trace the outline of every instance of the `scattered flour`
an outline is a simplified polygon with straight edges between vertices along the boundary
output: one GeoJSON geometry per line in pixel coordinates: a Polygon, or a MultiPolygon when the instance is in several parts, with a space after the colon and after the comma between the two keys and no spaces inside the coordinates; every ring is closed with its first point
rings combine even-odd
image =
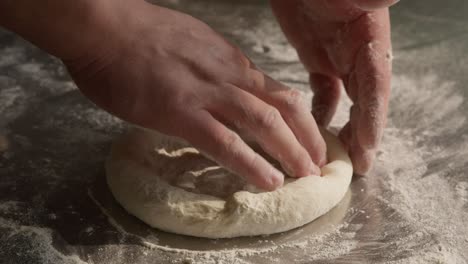
{"type": "Polygon", "coordinates": [[[3,244],[0,248],[0,256],[2,256],[2,263],[30,263],[53,264],[59,263],[68,264],[88,264],[82,261],[77,255],[65,255],[56,249],[53,244],[53,232],[51,229],[34,226],[19,225],[14,222],[0,218],[0,240],[3,244]],[[21,247],[20,251],[16,248],[20,246],[21,247]]]}
{"type": "Polygon", "coordinates": [[[458,182],[455,187],[456,193],[461,201],[465,203],[468,203],[468,182],[458,182]]]}
{"type": "MultiPolygon", "coordinates": [[[[353,239],[356,232],[343,232],[339,230],[346,227],[346,225],[338,226],[336,230],[325,234],[312,237],[307,237],[302,240],[289,242],[279,245],[274,245],[261,248],[237,248],[208,251],[180,249],[167,246],[154,242],[152,238],[150,242],[147,239],[128,232],[94,196],[90,189],[88,189],[88,195],[99,208],[103,214],[107,216],[108,222],[122,234],[121,241],[126,240],[126,237],[136,238],[141,245],[149,249],[169,253],[176,254],[171,258],[184,259],[184,263],[197,264],[206,264],[252,263],[238,258],[248,258],[260,256],[267,254],[276,254],[280,251],[303,250],[311,251],[306,260],[333,258],[347,253],[356,247],[357,242],[353,239]]],[[[267,239],[263,242],[272,242],[267,239]]]]}
{"type": "MultiPolygon", "coordinates": [[[[25,100],[25,96],[24,92],[21,87],[17,86],[12,86],[6,89],[2,89],[0,92],[0,112],[4,119],[0,120],[0,127],[2,123],[10,119],[18,116],[24,108],[20,106],[18,110],[12,111],[7,111],[13,109],[14,109],[16,105],[23,105],[19,103],[21,100],[25,100]]],[[[0,77],[0,86],[3,82],[0,77]]]]}
{"type": "Polygon", "coordinates": [[[1,58],[0,63],[0,67],[5,67],[13,65],[18,65],[18,62],[22,62],[24,61],[26,56],[24,48],[19,46],[14,46],[10,47],[7,47],[0,50],[0,56],[1,58]]]}
{"type": "MultiPolygon", "coordinates": [[[[468,263],[468,182],[466,178],[468,149],[465,99],[460,93],[462,84],[440,76],[441,69],[431,69],[418,74],[409,70],[412,62],[424,59],[436,61],[437,56],[446,56],[450,46],[436,46],[426,53],[396,52],[394,65],[405,64],[405,68],[395,75],[388,124],[371,178],[365,179],[366,185],[352,194],[356,197],[368,197],[350,205],[344,223],[323,234],[313,235],[275,244],[267,237],[260,239],[255,247],[203,251],[175,248],[163,244],[156,235],[139,236],[126,229],[89,190],[88,196],[92,201],[86,206],[99,209],[91,214],[79,216],[80,209],[70,209],[70,221],[84,217],[82,230],[87,239],[96,239],[90,244],[69,244],[61,240],[56,226],[43,224],[39,219],[45,218],[44,223],[64,221],[61,214],[45,209],[48,196],[54,193],[55,189],[38,189],[27,195],[16,193],[35,181],[56,183],[56,189],[63,188],[81,202],[87,196],[77,196],[86,189],[76,183],[82,181],[92,182],[96,174],[81,173],[79,178],[68,179],[66,172],[73,165],[89,159],[102,159],[108,151],[74,152],[76,148],[107,142],[124,127],[121,121],[97,109],[83,99],[58,62],[30,59],[33,49],[21,41],[0,50],[0,133],[16,148],[5,154],[0,151],[0,260],[16,258],[25,263],[87,263],[120,263],[123,259],[130,263],[183,263],[187,264],[268,263],[346,263],[350,260],[369,263],[468,263]],[[45,136],[53,133],[52,139],[35,152],[54,153],[56,159],[36,158],[26,161],[20,157],[32,155],[40,142],[26,133],[30,129],[45,136]],[[113,229],[104,231],[92,222],[100,212],[113,229]],[[117,239],[99,243],[101,236],[118,233],[117,239]],[[71,254],[65,254],[55,246],[65,243],[71,254]],[[52,150],[46,147],[53,143],[63,148],[52,150]],[[29,117],[28,122],[21,121],[24,113],[29,117]],[[67,161],[58,165],[59,157],[67,161]]],[[[242,44],[255,61],[273,77],[293,87],[308,91],[307,75],[297,61],[297,57],[268,15],[262,15],[254,29],[232,31],[232,23],[225,23],[219,32],[230,32],[233,39],[242,44]]],[[[350,102],[344,97],[332,125],[340,128],[348,119],[350,102]]],[[[232,15],[228,9],[225,16],[218,14],[210,18],[215,25],[219,18],[231,22],[232,15]]],[[[96,168],[87,163],[79,171],[96,168]]],[[[456,65],[468,70],[466,64],[456,65]]],[[[179,0],[172,4],[187,3],[179,0]]],[[[1,35],[9,34],[0,30],[1,35]]]]}

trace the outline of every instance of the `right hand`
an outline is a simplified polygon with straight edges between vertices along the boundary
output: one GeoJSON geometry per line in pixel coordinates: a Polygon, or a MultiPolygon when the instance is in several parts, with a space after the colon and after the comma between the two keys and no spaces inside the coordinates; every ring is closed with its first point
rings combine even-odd
{"type": "Polygon", "coordinates": [[[391,47],[389,11],[387,7],[396,2],[395,0],[271,0],[273,10],[282,28],[290,42],[296,49],[301,60],[309,73],[311,86],[314,92],[312,111],[318,124],[325,127],[329,124],[336,110],[344,87],[353,104],[350,110],[349,121],[341,130],[339,135],[345,146],[353,163],[354,173],[365,175],[371,167],[385,128],[390,95],[391,71],[391,47]]]}
{"type": "Polygon", "coordinates": [[[183,138],[224,167],[239,175],[245,175],[247,181],[263,189],[272,190],[282,185],[284,176],[262,157],[251,149],[229,126],[255,140],[263,150],[277,160],[290,176],[300,177],[312,174],[320,175],[320,168],[326,161],[326,146],[314,120],[300,93],[275,81],[256,68],[244,54],[205,24],[185,14],[149,4],[143,1],[120,1],[119,11],[102,23],[108,23],[108,30],[96,48],[74,60],[64,61],[82,92],[101,107],[125,120],[166,134],[183,138]]]}

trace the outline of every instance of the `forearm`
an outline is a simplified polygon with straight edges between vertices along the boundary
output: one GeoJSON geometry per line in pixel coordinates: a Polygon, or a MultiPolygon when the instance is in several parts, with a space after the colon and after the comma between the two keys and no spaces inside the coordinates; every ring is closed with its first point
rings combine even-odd
{"type": "Polygon", "coordinates": [[[71,1],[57,0],[0,0],[0,25],[16,33],[46,51],[64,60],[73,60],[85,55],[98,47],[97,43],[106,41],[106,35],[111,34],[109,24],[114,23],[115,19],[119,14],[114,12],[112,5],[120,4],[125,1],[93,0],[75,0],[71,1]]]}

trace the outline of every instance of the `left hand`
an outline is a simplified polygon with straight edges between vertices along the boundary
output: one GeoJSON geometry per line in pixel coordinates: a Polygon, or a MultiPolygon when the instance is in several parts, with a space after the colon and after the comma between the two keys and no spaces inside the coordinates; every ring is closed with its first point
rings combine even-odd
{"type": "Polygon", "coordinates": [[[305,66],[310,75],[310,81],[314,94],[312,112],[318,124],[324,126],[329,124],[336,110],[339,101],[342,84],[353,103],[350,113],[350,119],[340,132],[340,137],[347,148],[353,163],[355,172],[359,174],[365,174],[371,166],[385,126],[390,92],[391,66],[391,53],[390,24],[388,6],[397,1],[391,0],[270,0],[273,10],[282,28],[290,42],[297,50],[301,61],[305,66]]]}

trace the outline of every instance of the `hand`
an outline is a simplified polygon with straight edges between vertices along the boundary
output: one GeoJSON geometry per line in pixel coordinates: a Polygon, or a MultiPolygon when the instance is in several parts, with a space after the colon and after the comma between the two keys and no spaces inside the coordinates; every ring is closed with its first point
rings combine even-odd
{"type": "Polygon", "coordinates": [[[230,127],[252,138],[292,176],[300,177],[312,174],[321,175],[318,167],[325,163],[326,146],[313,118],[303,101],[300,93],[273,80],[257,69],[240,50],[229,43],[205,24],[187,15],[146,3],[133,1],[130,7],[120,6],[124,11],[115,14],[116,20],[109,19],[109,28],[99,47],[94,48],[100,53],[89,52],[78,59],[65,62],[72,76],[82,91],[97,104],[108,111],[123,119],[142,126],[185,139],[204,153],[225,167],[240,175],[245,175],[248,181],[262,188],[271,190],[283,184],[283,175],[262,157],[251,149],[230,127]]]}
{"type": "Polygon", "coordinates": [[[276,0],[271,0],[273,10],[282,28],[292,45],[296,48],[300,58],[310,75],[310,81],[314,94],[312,112],[318,124],[324,126],[329,124],[336,110],[343,85],[353,104],[351,108],[349,121],[340,132],[340,137],[348,149],[356,173],[365,174],[371,166],[385,126],[390,90],[391,68],[391,48],[389,15],[387,7],[397,1],[391,0],[296,0],[289,1],[276,0]],[[376,8],[384,8],[371,11],[376,8]]]}

